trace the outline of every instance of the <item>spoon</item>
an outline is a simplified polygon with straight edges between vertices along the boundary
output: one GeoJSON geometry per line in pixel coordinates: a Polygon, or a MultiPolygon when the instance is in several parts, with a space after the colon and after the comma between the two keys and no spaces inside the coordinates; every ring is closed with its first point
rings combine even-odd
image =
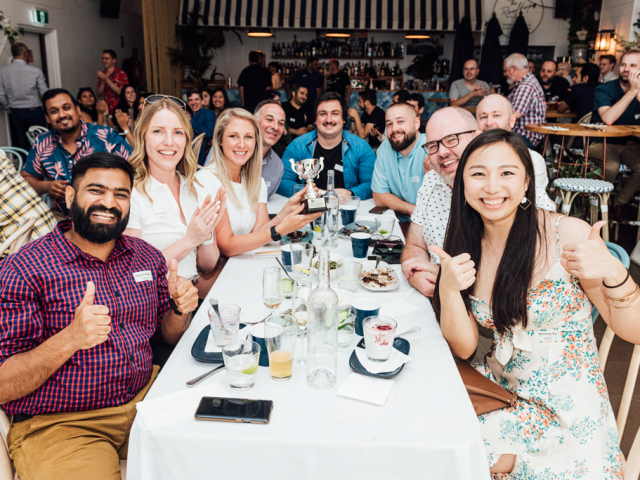
{"type": "Polygon", "coordinates": [[[219,318],[221,318],[221,315],[218,306],[218,300],[216,299],[210,299],[209,301],[211,306],[212,306],[216,313],[219,318]]]}
{"type": "Polygon", "coordinates": [[[279,263],[285,274],[292,282],[294,282],[292,278],[289,275],[287,271],[281,261],[276,257],[277,262],[279,263]]]}
{"type": "Polygon", "coordinates": [[[205,373],[186,382],[186,386],[189,387],[193,387],[201,382],[205,379],[212,375],[213,375],[218,372],[225,368],[225,367],[224,363],[211,370],[205,373]]]}
{"type": "Polygon", "coordinates": [[[394,339],[397,338],[410,334],[415,333],[417,333],[421,331],[421,329],[419,326],[415,326],[410,329],[406,331],[395,336],[394,339]]]}

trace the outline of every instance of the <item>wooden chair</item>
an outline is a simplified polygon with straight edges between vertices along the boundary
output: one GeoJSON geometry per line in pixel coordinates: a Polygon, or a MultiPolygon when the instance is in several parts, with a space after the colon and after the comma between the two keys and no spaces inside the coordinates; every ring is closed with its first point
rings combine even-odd
{"type": "Polygon", "coordinates": [[[46,132],[49,130],[47,128],[42,126],[36,125],[29,127],[28,132],[27,130],[26,135],[32,147],[34,145],[36,140],[37,136],[44,132],[46,132]]]}
{"type": "Polygon", "coordinates": [[[194,138],[192,141],[192,146],[197,160],[199,158],[200,152],[205,139],[205,133],[202,133],[194,138]]]}
{"type": "Polygon", "coordinates": [[[24,220],[20,225],[17,230],[12,233],[4,242],[0,244],[0,255],[8,249],[9,249],[9,254],[13,254],[21,247],[29,243],[35,222],[36,222],[36,217],[31,217],[24,220]]]}

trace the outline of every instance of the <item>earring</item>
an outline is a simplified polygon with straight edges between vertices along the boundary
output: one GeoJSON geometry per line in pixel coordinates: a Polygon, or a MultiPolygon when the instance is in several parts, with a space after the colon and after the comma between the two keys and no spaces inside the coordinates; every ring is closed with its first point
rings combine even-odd
{"type": "Polygon", "coordinates": [[[520,204],[520,208],[524,210],[526,210],[531,206],[532,202],[525,196],[522,200],[520,204]]]}

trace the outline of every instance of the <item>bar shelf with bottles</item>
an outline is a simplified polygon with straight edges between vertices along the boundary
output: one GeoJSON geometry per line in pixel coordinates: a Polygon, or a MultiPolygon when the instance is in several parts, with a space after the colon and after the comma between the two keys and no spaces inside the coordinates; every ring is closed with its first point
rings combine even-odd
{"type": "Polygon", "coordinates": [[[318,38],[311,41],[298,42],[296,34],[292,43],[272,42],[271,58],[276,59],[289,59],[298,58],[305,59],[310,56],[321,58],[356,59],[402,59],[404,55],[404,42],[378,42],[372,37],[370,42],[365,38],[351,38],[347,40],[341,40],[329,38],[318,38]]]}

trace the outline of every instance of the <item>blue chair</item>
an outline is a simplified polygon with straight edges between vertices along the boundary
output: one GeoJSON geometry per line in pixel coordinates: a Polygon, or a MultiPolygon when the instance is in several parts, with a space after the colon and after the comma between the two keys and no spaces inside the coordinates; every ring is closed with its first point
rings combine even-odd
{"type": "Polygon", "coordinates": [[[25,161],[28,155],[27,151],[21,148],[16,147],[2,146],[0,149],[6,153],[9,158],[13,158],[17,159],[18,163],[16,169],[19,173],[22,169],[25,161]]]}
{"type": "MultiPolygon", "coordinates": [[[[616,244],[609,242],[605,242],[611,254],[622,262],[623,265],[628,269],[630,265],[630,258],[627,252],[620,246],[616,244]]],[[[598,310],[594,306],[592,313],[592,321],[594,324],[599,314],[598,310]]]]}

